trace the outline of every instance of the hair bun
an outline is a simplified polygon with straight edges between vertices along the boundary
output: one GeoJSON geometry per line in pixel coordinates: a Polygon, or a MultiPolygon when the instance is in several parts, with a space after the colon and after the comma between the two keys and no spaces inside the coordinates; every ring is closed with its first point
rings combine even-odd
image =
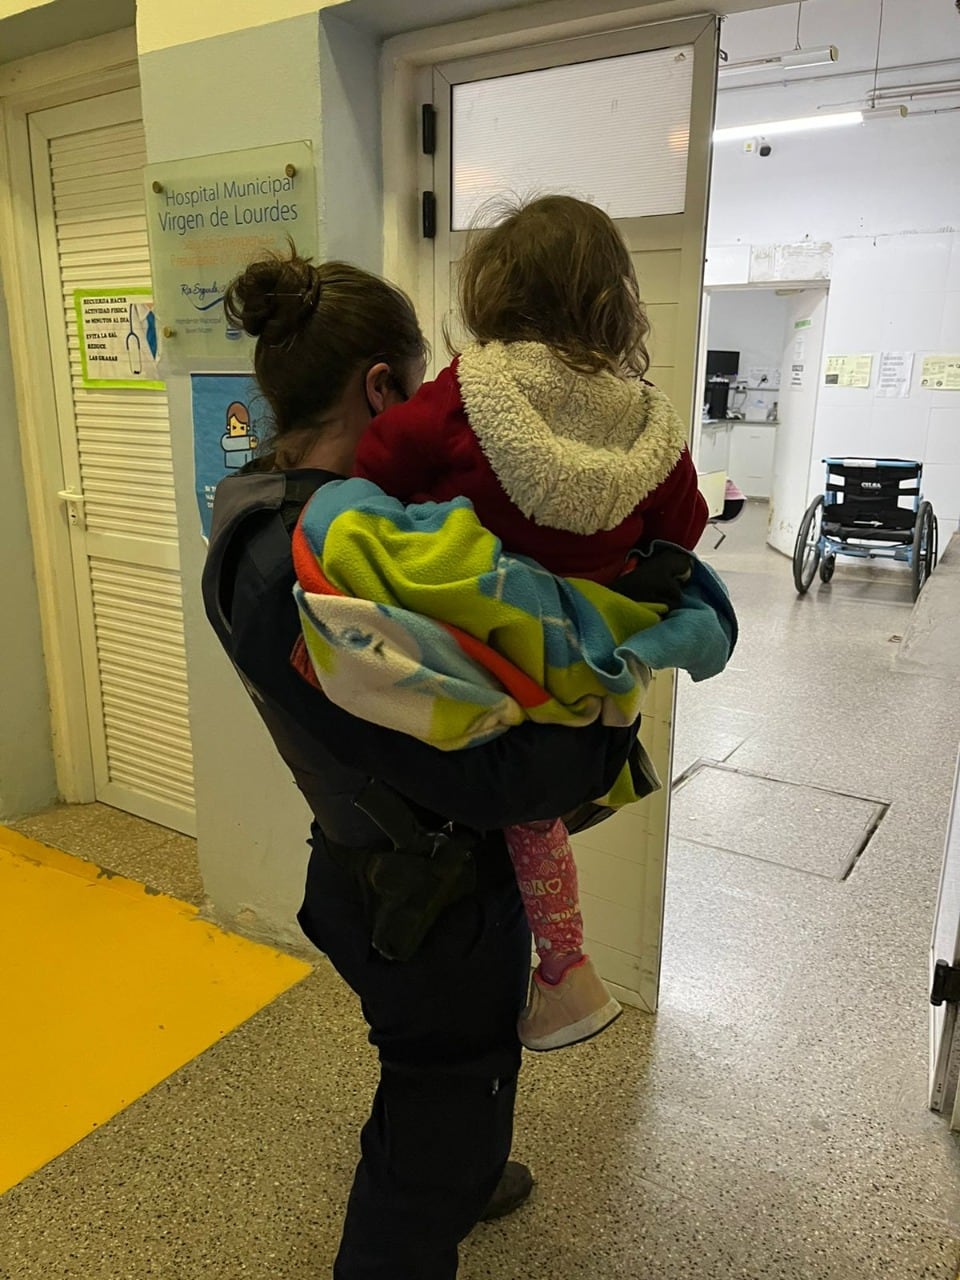
{"type": "Polygon", "coordinates": [[[251,263],[227,288],[224,298],[224,311],[228,320],[251,336],[262,339],[270,345],[280,345],[296,336],[316,309],[321,290],[320,274],[308,258],[300,257],[292,245],[289,257],[275,256],[251,263]]]}

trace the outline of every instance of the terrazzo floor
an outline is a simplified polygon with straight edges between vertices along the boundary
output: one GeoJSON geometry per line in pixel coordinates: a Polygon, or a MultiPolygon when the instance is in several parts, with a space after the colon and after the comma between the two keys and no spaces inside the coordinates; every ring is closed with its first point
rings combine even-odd
{"type": "MultiPolygon", "coordinates": [[[[909,617],[909,592],[901,576],[840,567],[830,588],[797,601],[787,561],[763,547],[764,508],[753,504],[712,558],[726,577],[745,626],[733,667],[719,680],[680,691],[676,775],[701,762],[890,804],[877,830],[845,880],[765,856],[754,827],[740,853],[726,827],[724,851],[676,834],[671,847],[660,1014],[654,1020],[630,1010],[605,1037],[577,1049],[528,1061],[522,1083],[515,1154],[531,1163],[540,1182],[531,1205],[510,1220],[478,1229],[463,1248],[462,1280],[603,1280],[863,1280],[956,1280],[960,1258],[960,1148],[926,1105],[928,944],[960,725],[960,685],[892,671],[892,658],[909,617]]],[[[5,1280],[175,1280],[328,1277],[374,1068],[355,1000],[322,965],[315,973],[60,1158],[0,1198],[0,1276],[5,1280]]],[[[191,842],[97,805],[30,818],[18,829],[195,902],[203,896],[191,842]]],[[[786,805],[780,827],[786,846],[796,839],[809,811],[786,805]]]]}

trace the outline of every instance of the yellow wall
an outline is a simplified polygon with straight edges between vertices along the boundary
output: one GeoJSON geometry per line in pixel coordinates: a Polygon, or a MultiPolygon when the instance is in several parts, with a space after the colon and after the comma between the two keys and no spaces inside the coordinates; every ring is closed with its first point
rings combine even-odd
{"type": "MultiPolygon", "coordinates": [[[[256,27],[336,6],[346,0],[265,0],[230,0],[229,4],[215,0],[138,0],[138,49],[142,54],[228,33],[256,27]]],[[[3,5],[12,0],[0,0],[0,12],[3,5]]]]}
{"type": "Polygon", "coordinates": [[[0,0],[0,20],[4,19],[31,9],[41,7],[41,5],[48,2],[48,0],[0,0]]]}

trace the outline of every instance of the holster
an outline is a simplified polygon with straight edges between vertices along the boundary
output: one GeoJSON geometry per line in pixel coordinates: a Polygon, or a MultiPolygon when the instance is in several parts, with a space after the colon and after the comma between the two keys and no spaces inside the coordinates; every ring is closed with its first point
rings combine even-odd
{"type": "Polygon", "coordinates": [[[366,854],[363,875],[371,902],[372,946],[387,959],[400,962],[412,960],[428,933],[445,910],[474,890],[477,882],[474,850],[481,839],[478,833],[447,827],[433,832],[423,825],[407,802],[383,784],[372,780],[353,802],[377,824],[394,846],[392,850],[366,854]]]}

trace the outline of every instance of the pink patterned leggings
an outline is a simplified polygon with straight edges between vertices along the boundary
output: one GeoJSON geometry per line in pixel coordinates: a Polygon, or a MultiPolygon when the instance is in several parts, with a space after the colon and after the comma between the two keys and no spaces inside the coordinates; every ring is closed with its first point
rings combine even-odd
{"type": "Polygon", "coordinates": [[[583,943],[583,923],[579,905],[577,873],[568,832],[561,819],[537,822],[506,828],[504,834],[537,950],[542,962],[547,956],[555,962],[562,956],[580,956],[583,943]]]}

